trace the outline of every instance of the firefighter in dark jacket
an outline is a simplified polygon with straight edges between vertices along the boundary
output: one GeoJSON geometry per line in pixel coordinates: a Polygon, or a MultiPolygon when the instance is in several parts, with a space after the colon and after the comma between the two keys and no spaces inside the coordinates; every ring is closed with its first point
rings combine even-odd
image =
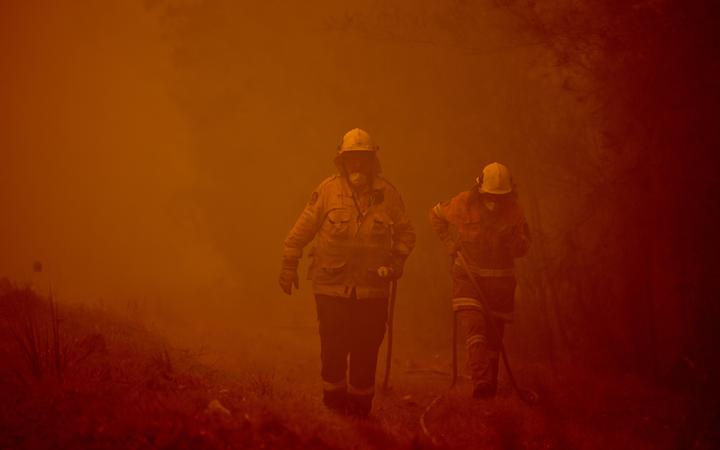
{"type": "Polygon", "coordinates": [[[518,203],[509,171],[504,165],[497,163],[487,165],[471,190],[460,193],[448,201],[440,203],[430,210],[430,222],[454,261],[452,269],[452,305],[466,342],[468,368],[473,382],[473,398],[492,398],[496,393],[500,351],[505,323],[512,320],[516,282],[514,274],[514,259],[526,254],[530,245],[529,229],[523,213],[518,203]],[[469,276],[474,277],[483,293],[478,293],[469,276]],[[485,298],[487,311],[480,300],[485,298]],[[460,258],[465,258],[465,265],[460,258]]]}
{"type": "Polygon", "coordinates": [[[415,233],[405,214],[404,206],[398,191],[380,175],[380,165],[376,154],[378,149],[368,134],[360,129],[354,129],[345,134],[334,161],[340,173],[325,179],[316,189],[285,241],[279,284],[285,293],[290,294],[293,286],[298,287],[297,267],[305,246],[315,239],[314,248],[309,252],[312,259],[308,277],[312,282],[316,302],[321,344],[321,375],[324,383],[323,400],[327,408],[365,417],[370,411],[374,394],[377,355],[385,334],[390,283],[402,275],[405,261],[415,245],[415,233]]]}

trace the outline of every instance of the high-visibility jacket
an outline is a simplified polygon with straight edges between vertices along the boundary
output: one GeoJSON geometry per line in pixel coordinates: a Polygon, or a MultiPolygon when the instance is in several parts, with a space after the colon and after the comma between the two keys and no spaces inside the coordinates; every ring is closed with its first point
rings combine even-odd
{"type": "Polygon", "coordinates": [[[430,210],[430,221],[433,228],[449,250],[461,250],[473,276],[484,291],[483,295],[477,292],[458,256],[452,269],[453,285],[453,305],[455,309],[479,307],[479,297],[486,297],[490,308],[496,312],[512,314],[515,283],[514,272],[514,259],[526,254],[531,242],[528,226],[521,208],[514,198],[498,203],[494,210],[488,209],[482,201],[482,196],[474,190],[459,193],[449,201],[439,203],[430,210]],[[451,234],[451,225],[456,230],[456,237],[451,234]]]}
{"type": "Polygon", "coordinates": [[[374,176],[365,202],[361,201],[351,188],[346,177],[335,175],[324,180],[317,188],[284,242],[283,258],[300,258],[306,245],[315,239],[315,245],[309,254],[313,258],[308,276],[312,281],[315,294],[350,297],[354,289],[358,299],[388,297],[390,280],[378,276],[377,269],[382,266],[399,268],[415,246],[415,233],[405,213],[405,209],[399,192],[386,180],[378,175],[374,176]],[[368,205],[366,211],[361,211],[363,202],[368,205]]]}

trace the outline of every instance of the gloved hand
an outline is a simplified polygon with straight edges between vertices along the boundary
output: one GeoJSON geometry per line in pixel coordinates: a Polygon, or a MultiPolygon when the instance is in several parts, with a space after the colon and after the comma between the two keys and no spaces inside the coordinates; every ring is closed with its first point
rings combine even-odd
{"type": "Polygon", "coordinates": [[[392,266],[380,266],[377,270],[377,275],[382,279],[396,279],[395,275],[395,271],[392,266]]]}
{"type": "Polygon", "coordinates": [[[454,259],[457,253],[460,249],[460,244],[452,239],[447,239],[449,240],[444,241],[444,245],[449,256],[454,259]]]}
{"type": "Polygon", "coordinates": [[[380,266],[377,270],[377,274],[381,279],[396,280],[402,276],[404,268],[405,257],[397,255],[392,258],[391,264],[384,266],[380,266]]]}
{"type": "Polygon", "coordinates": [[[295,258],[283,258],[281,266],[281,270],[279,278],[279,284],[281,288],[287,295],[291,295],[293,285],[297,289],[299,289],[299,279],[297,271],[299,260],[295,258]]]}

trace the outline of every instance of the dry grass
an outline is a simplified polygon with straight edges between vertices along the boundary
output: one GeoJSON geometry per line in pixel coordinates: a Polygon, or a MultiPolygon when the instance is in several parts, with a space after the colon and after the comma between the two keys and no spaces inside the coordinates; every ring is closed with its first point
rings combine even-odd
{"type": "Polygon", "coordinates": [[[69,448],[117,449],[136,448],[330,448],[317,435],[306,438],[288,428],[261,400],[273,396],[273,374],[254,373],[247,379],[230,380],[197,363],[192,353],[171,348],[167,343],[135,323],[95,310],[80,308],[59,308],[54,301],[40,297],[29,289],[4,288],[0,294],[0,352],[3,362],[0,372],[0,448],[16,449],[69,448]]]}
{"type": "Polygon", "coordinates": [[[46,300],[40,299],[29,288],[24,289],[10,289],[3,296],[3,301],[0,305],[0,312],[4,318],[4,330],[9,340],[15,344],[23,364],[19,367],[13,367],[18,381],[26,380],[29,376],[36,382],[52,376],[57,382],[61,382],[66,363],[66,353],[59,333],[60,321],[57,302],[51,297],[46,300]]]}
{"type": "Polygon", "coordinates": [[[395,369],[392,391],[377,395],[373,416],[368,420],[351,419],[328,412],[319,401],[319,382],[315,367],[293,370],[293,361],[311,356],[295,355],[280,366],[277,360],[264,362],[251,353],[238,351],[238,360],[226,360],[227,365],[203,363],[201,355],[175,348],[136,322],[93,309],[58,305],[25,289],[5,288],[0,291],[0,448],[19,449],[66,448],[81,449],[237,448],[318,449],[410,449],[433,448],[421,433],[418,419],[427,406],[440,392],[446,395],[427,413],[426,424],[441,449],[641,449],[710,448],[717,439],[703,405],[694,405],[692,397],[627,376],[594,373],[567,367],[552,374],[545,365],[530,366],[517,362],[517,379],[539,390],[544,403],[531,409],[515,398],[506,384],[501,385],[499,398],[479,403],[469,398],[469,385],[461,383],[454,391],[447,391],[448,376],[395,369]]]}

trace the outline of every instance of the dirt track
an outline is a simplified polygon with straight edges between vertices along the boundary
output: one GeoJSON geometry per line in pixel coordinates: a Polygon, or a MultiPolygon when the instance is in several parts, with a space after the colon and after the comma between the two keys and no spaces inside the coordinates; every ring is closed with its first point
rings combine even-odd
{"type": "Polygon", "coordinates": [[[291,324],[279,322],[276,329],[258,331],[249,329],[219,330],[206,334],[207,351],[202,357],[204,362],[243,384],[254,386],[265,406],[281,414],[288,426],[300,434],[315,433],[344,448],[427,448],[480,449],[653,448],[678,448],[683,438],[684,417],[688,410],[688,402],[681,396],[645,385],[638,378],[607,379],[569,367],[552,376],[547,366],[515,361],[518,381],[539,390],[543,398],[541,405],[530,407],[519,401],[502,373],[498,398],[491,401],[472,401],[468,380],[461,379],[457,387],[450,390],[450,352],[416,349],[402,336],[398,336],[390,391],[384,393],[380,387],[384,370],[384,345],[380,353],[377,382],[378,390],[371,419],[364,421],[343,417],[326,411],[320,402],[319,345],[314,318],[307,308],[305,315],[296,315],[291,324]],[[442,395],[425,416],[429,436],[421,430],[420,419],[429,404],[442,395]]]}
{"type": "Polygon", "coordinates": [[[0,329],[0,352],[5,362],[0,373],[0,448],[36,449],[53,448],[207,448],[211,449],[250,448],[386,449],[403,448],[499,449],[590,449],[623,448],[642,449],[711,448],[712,416],[697,414],[710,409],[690,396],[644,384],[642,380],[569,368],[551,374],[546,366],[516,361],[516,376],[522,382],[539,390],[544,402],[531,408],[518,401],[502,378],[498,399],[480,402],[471,399],[466,381],[449,392],[448,358],[432,349],[416,350],[400,335],[392,375],[392,389],[377,395],[372,416],[364,421],[328,412],[321,404],[317,337],[311,309],[304,305],[305,314],[296,314],[291,322],[278,320],[276,328],[220,327],[185,329],[182,339],[162,339],[151,327],[106,311],[61,305],[59,353],[53,350],[47,304],[32,295],[15,291],[1,295],[3,325],[0,329]],[[419,421],[424,411],[428,434],[422,432],[419,421]],[[38,351],[30,353],[27,344],[33,342],[38,351]],[[443,394],[429,411],[426,406],[443,394]]]}

